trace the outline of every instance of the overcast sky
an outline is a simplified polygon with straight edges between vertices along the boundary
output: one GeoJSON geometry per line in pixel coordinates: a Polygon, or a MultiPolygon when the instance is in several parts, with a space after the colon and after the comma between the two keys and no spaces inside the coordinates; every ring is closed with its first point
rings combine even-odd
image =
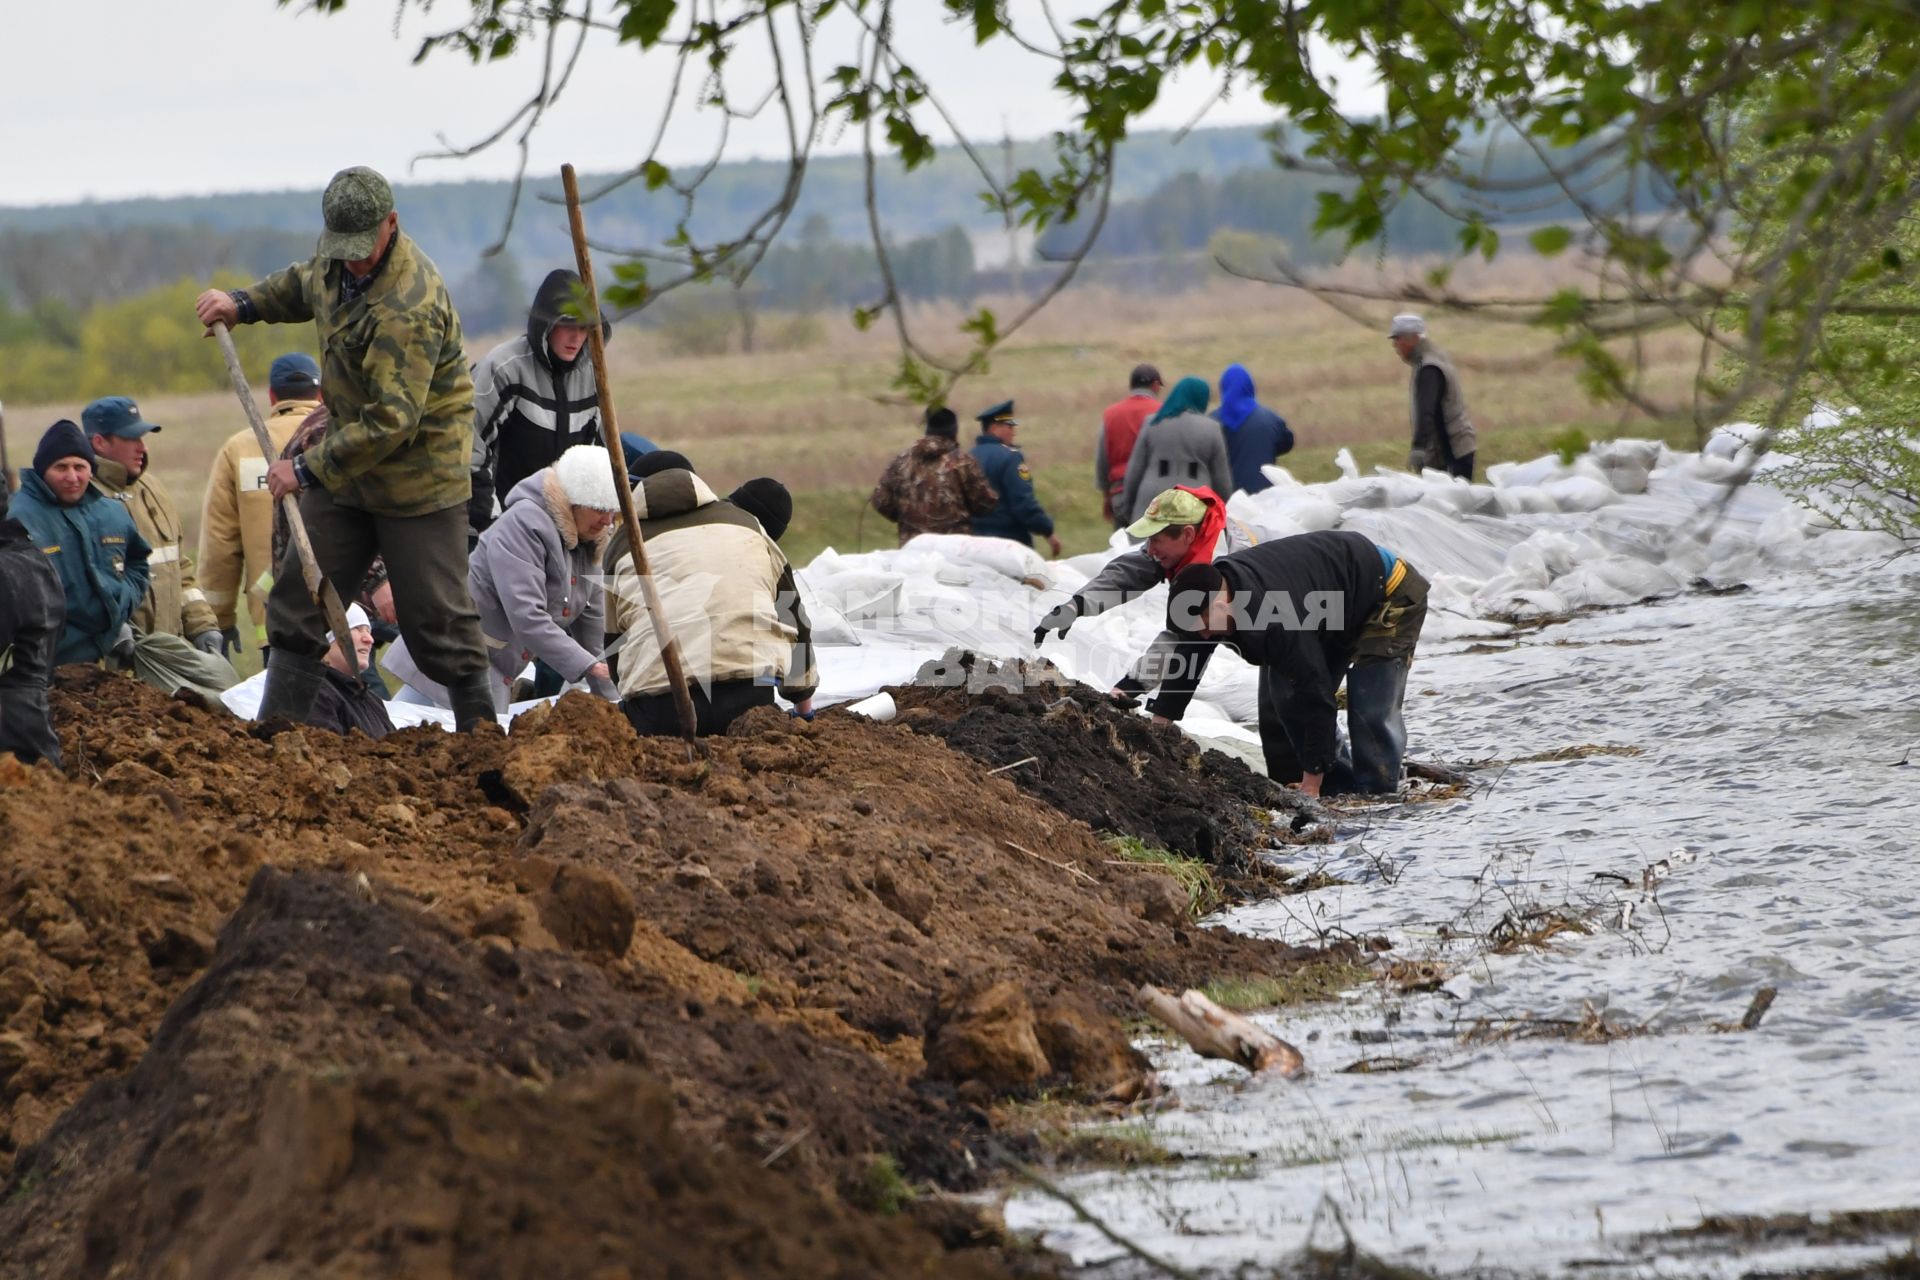
{"type": "MultiPolygon", "coordinates": [[[[506,176],[516,163],[511,147],[468,160],[415,160],[444,137],[461,144],[486,136],[530,94],[540,71],[531,53],[480,68],[448,53],[411,65],[420,38],[436,24],[411,12],[395,36],[396,0],[350,0],[343,12],[326,17],[269,0],[73,0],[57,5],[12,0],[0,46],[0,205],[55,203],[81,199],[312,187],[346,164],[370,163],[398,182],[506,176]]],[[[978,50],[967,30],[946,25],[932,0],[903,7],[896,43],[970,135],[1037,137],[1070,124],[1071,111],[1049,86],[1047,65],[1004,40],[978,50]]],[[[584,170],[613,170],[635,164],[657,123],[665,98],[666,61],[595,38],[560,106],[534,138],[533,167],[548,174],[568,159],[584,170]]],[[[1183,126],[1204,106],[1214,87],[1197,73],[1166,92],[1142,127],[1183,126]]],[[[784,126],[770,110],[762,119],[735,123],[728,158],[784,154],[784,126]]],[[[670,134],[663,158],[672,164],[703,157],[712,139],[711,114],[690,116],[670,134]]],[[[1250,93],[1240,93],[1216,105],[1205,119],[1214,124],[1266,123],[1274,113],[1250,93]]],[[[1349,111],[1378,111],[1381,94],[1350,67],[1339,89],[1349,111]]],[[[467,10],[466,0],[445,0],[437,7],[443,25],[467,10]]],[[[757,65],[742,61],[733,91],[744,99],[757,65]]],[[[859,139],[827,137],[822,151],[850,151],[859,139]]],[[[1097,7],[1068,0],[1055,11],[1097,7]]],[[[828,50],[829,64],[851,50],[828,50]]]]}

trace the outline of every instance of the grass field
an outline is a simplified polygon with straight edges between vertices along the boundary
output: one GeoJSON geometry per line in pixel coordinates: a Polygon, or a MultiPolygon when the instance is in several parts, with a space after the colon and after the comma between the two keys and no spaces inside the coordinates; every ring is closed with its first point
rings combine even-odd
{"type": "MultiPolygon", "coordinates": [[[[1215,384],[1224,365],[1238,360],[1252,371],[1262,401],[1286,416],[1299,442],[1285,463],[1303,481],[1333,478],[1336,450],[1349,446],[1362,466],[1403,464],[1406,450],[1408,373],[1383,337],[1389,304],[1374,305],[1375,323],[1364,326],[1302,292],[1223,278],[1202,290],[1167,297],[1084,290],[1065,293],[995,356],[990,372],[964,380],[953,398],[968,442],[967,417],[988,405],[1014,397],[1040,497],[1054,515],[1068,554],[1095,549],[1107,538],[1091,461],[1101,409],[1124,393],[1127,371],[1141,359],[1155,362],[1169,383],[1191,373],[1215,384]]],[[[617,327],[609,354],[620,425],[684,452],[721,494],[752,476],[773,475],[794,489],[797,511],[785,548],[798,564],[830,544],[844,551],[892,545],[894,528],[864,506],[885,461],[917,437],[917,412],[888,390],[897,348],[886,322],[860,334],[839,314],[826,318],[827,341],[811,350],[691,358],[666,356],[655,331],[617,327]]],[[[1572,362],[1552,357],[1548,335],[1485,320],[1432,317],[1436,341],[1455,356],[1480,436],[1479,464],[1538,456],[1571,427],[1594,439],[1638,433],[1692,445],[1692,423],[1654,421],[1591,401],[1579,387],[1572,362]]],[[[144,396],[140,387],[77,388],[72,404],[7,407],[8,431],[15,466],[23,464],[44,426],[100,394],[131,394],[165,431],[152,439],[153,468],[171,489],[195,541],[204,482],[219,446],[244,423],[232,395],[144,396]]],[[[1676,335],[1648,343],[1643,355],[1647,390],[1669,401],[1683,402],[1695,370],[1698,348],[1676,335]]],[[[1484,287],[1541,292],[1561,281],[1525,259],[1485,268],[1484,287]]],[[[935,342],[954,332],[958,312],[929,307],[912,312],[916,325],[935,342]]],[[[469,346],[481,355],[493,341],[478,337],[469,346]]]]}

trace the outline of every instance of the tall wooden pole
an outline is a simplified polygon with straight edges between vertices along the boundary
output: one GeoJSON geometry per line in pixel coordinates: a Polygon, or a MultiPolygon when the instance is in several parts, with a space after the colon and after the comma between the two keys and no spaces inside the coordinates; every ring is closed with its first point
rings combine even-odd
{"type": "Polygon", "coordinates": [[[575,170],[571,164],[564,164],[561,171],[578,272],[584,288],[585,323],[595,376],[603,441],[608,451],[624,528],[628,538],[634,570],[639,579],[644,603],[658,642],[683,735],[691,748],[696,735],[696,718],[677,642],[673,637],[648,562],[634,506],[610,388],[598,299],[575,170]]]}
{"type": "MultiPolygon", "coordinates": [[[[280,506],[287,519],[290,539],[299,557],[307,590],[326,618],[353,678],[359,679],[360,671],[357,652],[344,606],[334,587],[322,575],[299,509],[297,492],[280,498],[280,506]]],[[[270,435],[253,395],[226,324],[216,321],[211,328],[221,348],[234,389],[256,439],[269,466],[278,460],[270,435]]]]}

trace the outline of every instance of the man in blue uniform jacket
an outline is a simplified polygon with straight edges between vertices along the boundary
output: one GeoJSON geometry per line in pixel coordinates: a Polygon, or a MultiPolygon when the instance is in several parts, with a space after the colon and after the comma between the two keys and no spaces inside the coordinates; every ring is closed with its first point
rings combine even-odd
{"type": "Polygon", "coordinates": [[[1034,491],[1031,473],[1020,450],[1012,444],[1019,424],[1013,417],[1014,403],[1010,399],[977,415],[982,430],[971,453],[1000,499],[990,512],[972,517],[971,528],[974,535],[1007,538],[1031,547],[1034,535],[1045,537],[1054,556],[1061,555],[1061,542],[1054,532],[1054,522],[1041,505],[1034,491]]]}

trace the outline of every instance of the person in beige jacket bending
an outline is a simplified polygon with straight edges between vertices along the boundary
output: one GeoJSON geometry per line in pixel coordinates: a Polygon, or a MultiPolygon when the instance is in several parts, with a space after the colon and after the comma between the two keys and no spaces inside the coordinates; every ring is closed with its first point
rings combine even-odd
{"type": "MultiPolygon", "coordinates": [[[[689,469],[676,467],[646,475],[633,494],[648,559],[670,631],[678,643],[696,714],[698,735],[723,734],[734,719],[753,707],[774,705],[776,692],[793,704],[795,713],[810,718],[818,677],[814,668],[810,628],[789,562],[755,516],[717,495],[689,469]]],[[[606,552],[608,634],[621,633],[608,649],[617,655],[617,681],[624,713],[641,735],[673,735],[680,729],[660,647],[647,612],[624,530],[616,532],[606,552]]]]}

